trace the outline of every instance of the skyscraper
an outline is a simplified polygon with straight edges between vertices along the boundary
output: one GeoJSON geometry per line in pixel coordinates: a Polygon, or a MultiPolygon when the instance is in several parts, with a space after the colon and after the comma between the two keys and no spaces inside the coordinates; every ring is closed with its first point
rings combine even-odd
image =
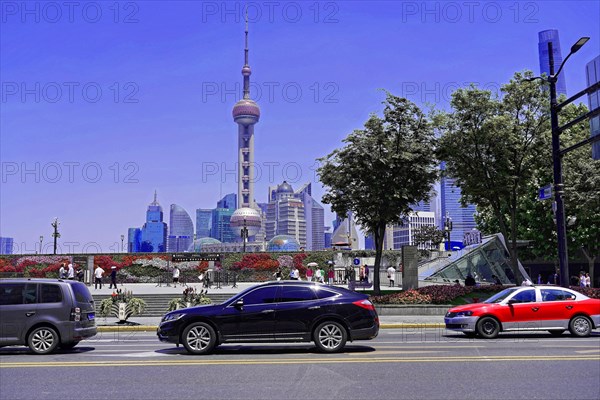
{"type": "Polygon", "coordinates": [[[236,241],[237,236],[231,228],[230,223],[234,210],[225,208],[217,208],[212,210],[211,225],[211,237],[218,240],[223,243],[231,243],[236,241]]]}
{"type": "Polygon", "coordinates": [[[146,214],[146,222],[143,226],[141,231],[141,241],[140,252],[166,252],[167,230],[167,224],[163,222],[163,209],[157,201],[157,194],[155,190],[154,200],[148,207],[146,214]]]}
{"type": "Polygon", "coordinates": [[[196,209],[196,237],[197,239],[210,237],[212,211],[213,209],[196,209]]]}
{"type": "MultiPolygon", "coordinates": [[[[554,64],[554,72],[556,73],[563,60],[561,50],[558,31],[559,30],[551,29],[549,30],[545,30],[538,33],[539,40],[538,44],[540,68],[540,74],[550,75],[548,44],[548,43],[552,42],[552,49],[554,64]]],[[[557,95],[563,94],[567,94],[566,84],[564,74],[564,72],[561,72],[556,83],[556,89],[557,95]]]]}
{"type": "MultiPolygon", "coordinates": [[[[464,233],[476,228],[474,217],[476,210],[475,205],[470,204],[465,207],[460,204],[461,195],[461,191],[459,187],[455,186],[454,179],[443,176],[440,182],[440,215],[436,220],[439,229],[444,229],[444,224],[447,218],[450,218],[452,222],[452,230],[450,233],[450,250],[455,247],[463,248],[463,239],[464,233]]],[[[441,170],[445,170],[445,163],[442,161],[441,170]]]]}
{"type": "Polygon", "coordinates": [[[194,229],[192,220],[187,212],[180,206],[176,204],[171,204],[170,209],[170,213],[169,232],[167,240],[167,252],[183,252],[188,250],[193,241],[193,235],[194,229]]]}
{"type": "Polygon", "coordinates": [[[235,193],[231,193],[226,195],[221,199],[217,202],[217,208],[225,208],[229,209],[234,210],[237,208],[237,201],[238,197],[235,193]]]}
{"type": "Polygon", "coordinates": [[[299,199],[299,195],[295,194],[291,185],[284,181],[277,189],[272,200],[268,203],[265,230],[266,228],[266,240],[268,241],[279,235],[288,235],[294,237],[302,247],[306,247],[306,224],[304,203],[299,199]]]}
{"type": "MultiPolygon", "coordinates": [[[[588,87],[600,81],[600,55],[595,58],[586,65],[586,71],[587,85],[588,87]]],[[[588,95],[589,110],[592,111],[600,107],[600,90],[598,90],[589,94],[588,95]]],[[[590,119],[590,126],[591,136],[595,136],[600,135],[600,114],[590,119]]],[[[600,159],[600,140],[592,144],[592,157],[595,161],[600,159]]]]}
{"type": "Polygon", "coordinates": [[[232,113],[234,120],[238,125],[238,200],[237,208],[253,208],[255,200],[254,195],[254,125],[259,121],[260,115],[260,110],[258,105],[254,101],[250,99],[250,79],[251,71],[248,61],[248,17],[246,14],[245,43],[245,62],[242,69],[243,81],[243,98],[234,105],[232,113]]]}
{"type": "Polygon", "coordinates": [[[306,250],[316,251],[325,249],[324,222],[324,207],[314,199],[311,194],[311,183],[306,184],[296,192],[298,194],[304,205],[305,218],[306,222],[306,250]]]}
{"type": "Polygon", "coordinates": [[[13,238],[9,237],[0,237],[0,254],[4,254],[8,255],[13,253],[13,242],[14,244],[13,238]]]}

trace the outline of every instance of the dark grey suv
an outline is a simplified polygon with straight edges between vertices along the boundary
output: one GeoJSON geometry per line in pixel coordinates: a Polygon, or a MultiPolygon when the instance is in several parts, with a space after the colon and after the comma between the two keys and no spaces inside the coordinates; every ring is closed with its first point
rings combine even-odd
{"type": "Polygon", "coordinates": [[[22,278],[18,279],[0,279],[0,347],[12,345],[26,345],[36,354],[49,354],[58,347],[65,349],[72,348],[83,339],[93,336],[97,333],[95,318],[94,302],[88,289],[82,282],[56,279],[45,279],[22,278]]]}

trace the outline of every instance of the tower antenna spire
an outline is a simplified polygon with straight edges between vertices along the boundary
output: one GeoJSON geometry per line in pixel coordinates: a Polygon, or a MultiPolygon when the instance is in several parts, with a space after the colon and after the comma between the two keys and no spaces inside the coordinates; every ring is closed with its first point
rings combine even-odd
{"type": "Polygon", "coordinates": [[[244,78],[243,83],[244,84],[243,91],[243,99],[250,99],[249,88],[251,71],[248,62],[248,56],[249,52],[248,45],[248,10],[246,7],[245,14],[245,45],[244,54],[245,58],[244,59],[245,63],[242,72],[244,78]]]}

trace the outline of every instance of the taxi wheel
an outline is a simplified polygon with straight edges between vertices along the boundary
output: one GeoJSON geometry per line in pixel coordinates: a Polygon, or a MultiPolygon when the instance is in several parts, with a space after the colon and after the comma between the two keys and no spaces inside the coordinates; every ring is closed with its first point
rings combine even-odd
{"type": "Polygon", "coordinates": [[[492,339],[498,336],[500,329],[500,324],[495,318],[491,317],[483,317],[477,322],[476,329],[478,334],[483,338],[488,339],[492,339]]]}
{"type": "Polygon", "coordinates": [[[572,335],[579,337],[585,337],[589,336],[592,330],[592,325],[591,321],[586,316],[579,315],[572,318],[569,324],[569,330],[572,335]]]}

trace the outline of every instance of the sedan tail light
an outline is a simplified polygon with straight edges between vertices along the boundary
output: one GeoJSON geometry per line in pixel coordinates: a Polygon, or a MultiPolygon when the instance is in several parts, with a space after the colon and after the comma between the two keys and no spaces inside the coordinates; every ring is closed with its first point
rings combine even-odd
{"type": "Polygon", "coordinates": [[[360,307],[365,309],[375,311],[375,308],[372,303],[368,300],[364,299],[365,300],[359,300],[352,303],[352,304],[360,307]]]}

